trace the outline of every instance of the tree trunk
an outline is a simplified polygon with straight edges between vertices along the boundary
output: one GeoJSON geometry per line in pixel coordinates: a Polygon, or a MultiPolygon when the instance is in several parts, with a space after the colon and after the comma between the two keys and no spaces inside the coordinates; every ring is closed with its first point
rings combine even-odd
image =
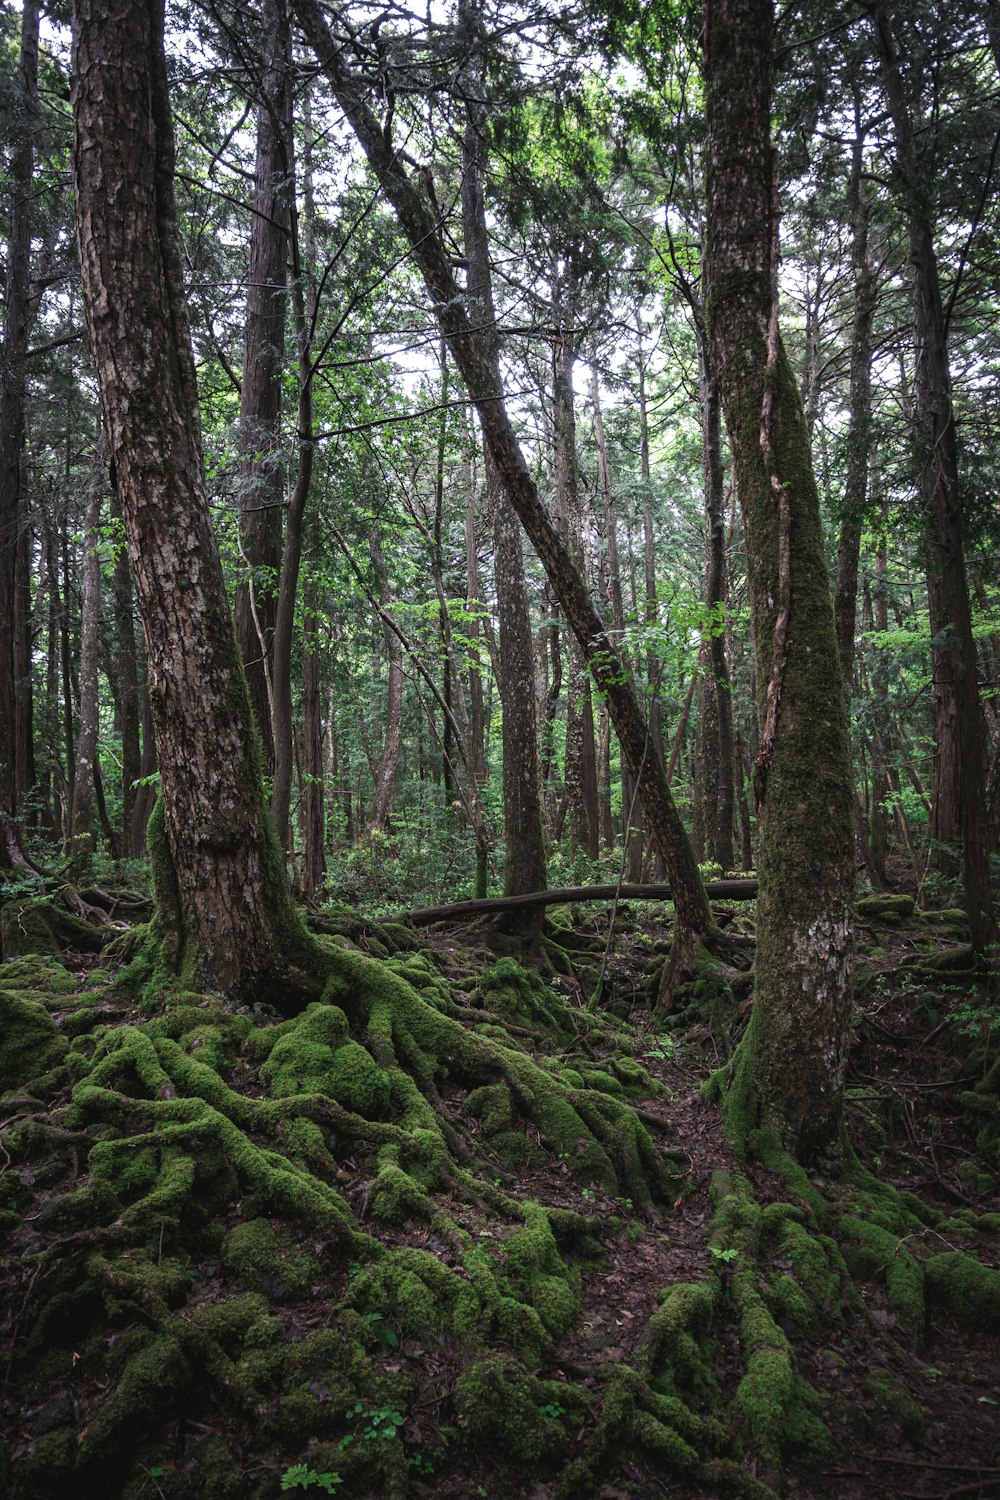
{"type": "Polygon", "coordinates": [[[37,87],[39,7],[35,0],[24,0],[21,24],[18,109],[10,117],[17,120],[9,171],[12,205],[6,271],[2,377],[0,388],[0,836],[0,866],[23,863],[16,826],[20,797],[26,788],[23,734],[25,689],[30,712],[30,666],[26,677],[24,644],[23,585],[28,562],[27,535],[22,502],[22,454],[25,432],[24,416],[28,341],[34,314],[30,278],[32,180],[34,157],[34,133],[38,126],[37,87]]]}
{"type": "MultiPolygon", "coordinates": [[[[705,646],[710,675],[705,711],[715,719],[705,740],[714,760],[714,799],[704,804],[706,857],[719,864],[724,872],[732,869],[734,861],[733,834],[735,804],[732,693],[721,618],[713,618],[705,646]]],[[[704,589],[705,605],[717,614],[726,603],[726,539],[724,473],[722,457],[720,397],[703,324],[703,314],[699,308],[699,371],[707,525],[708,529],[704,589]]]]}
{"type": "Polygon", "coordinates": [[[138,672],[141,737],[141,748],[139,780],[131,822],[130,841],[137,855],[141,857],[147,852],[146,832],[157,794],[153,785],[158,765],[155,732],[151,708],[145,648],[140,655],[138,672]]]}
{"type": "Polygon", "coordinates": [[[714,926],[697,865],[661,768],[647,755],[648,727],[601,621],[546,512],[511,425],[497,375],[468,314],[430,202],[415,185],[372,112],[329,31],[316,0],[295,0],[295,11],[322,68],[396,214],[427,287],[436,314],[476,408],[508,502],[514,508],[550,580],[576,638],[587,653],[591,671],[608,704],[625,757],[637,775],[651,830],[662,850],[674,896],[676,919],[674,967],[687,968],[694,947],[713,934],[714,926]]]}
{"type": "Polygon", "coordinates": [[[303,672],[302,822],[303,836],[303,855],[300,885],[303,896],[312,899],[322,882],[325,871],[325,796],[319,644],[319,622],[315,609],[314,591],[310,588],[306,593],[303,626],[304,649],[303,672]]]}
{"type": "MultiPolygon", "coordinates": [[[[623,664],[634,682],[632,670],[624,645],[625,617],[617,533],[617,518],[614,512],[612,488],[601,405],[599,380],[596,368],[591,369],[591,390],[595,443],[597,450],[606,537],[608,569],[608,584],[613,623],[617,636],[623,664]]],[[[623,763],[621,781],[622,831],[626,852],[628,878],[635,881],[641,873],[643,839],[641,831],[641,809],[634,798],[635,782],[626,763],[623,763]],[[629,807],[634,807],[630,824],[629,807]]],[[[602,837],[609,848],[612,841],[610,795],[610,742],[606,735],[600,741],[599,764],[600,768],[602,837]]],[[[606,710],[602,710],[601,723],[603,728],[607,722],[606,710]]]]}
{"type": "MultiPolygon", "coordinates": [[[[927,531],[928,583],[932,634],[942,642],[935,652],[935,684],[939,692],[938,776],[948,773],[941,733],[954,729],[958,767],[957,785],[962,834],[965,899],[974,951],[982,958],[1000,939],[992,898],[983,747],[984,735],[963,543],[962,509],[946,327],[926,186],[888,14],[880,5],[871,15],[889,115],[893,124],[898,174],[904,190],[909,241],[914,331],[914,402],[922,503],[927,531]],[[952,702],[946,703],[945,686],[952,702]]],[[[940,838],[943,826],[935,796],[935,831],[940,838]]]]}
{"type": "MultiPolygon", "coordinates": [[[[372,807],[368,823],[368,834],[384,834],[389,831],[395,783],[402,741],[402,720],[403,648],[397,633],[385,625],[383,630],[388,664],[388,675],[383,750],[376,777],[372,807]]],[[[371,533],[370,548],[380,605],[384,611],[391,607],[391,589],[380,535],[377,529],[371,533]]]]}
{"type": "Polygon", "coordinates": [[[469,638],[469,726],[470,754],[476,781],[482,788],[487,778],[483,683],[481,665],[483,653],[482,606],[482,590],[480,581],[475,511],[471,491],[465,508],[466,592],[466,607],[469,618],[466,625],[466,633],[469,638]]]}
{"type": "MultiPolygon", "coordinates": [[[[139,789],[136,784],[142,773],[141,764],[139,690],[133,608],[133,584],[127,549],[119,544],[116,557],[112,598],[115,630],[115,667],[122,752],[122,853],[125,858],[140,856],[143,848],[141,837],[137,840],[132,822],[139,789]]],[[[112,512],[114,518],[121,519],[120,505],[113,491],[112,512]]]]}
{"type": "Polygon", "coordinates": [[[867,502],[871,439],[871,385],[872,329],[876,299],[875,279],[868,252],[868,210],[863,177],[863,139],[857,122],[847,200],[852,229],[851,254],[853,273],[853,315],[850,360],[850,420],[847,438],[847,465],[842,520],[839,537],[835,597],[835,616],[845,696],[849,704],[852,696],[859,560],[862,526],[867,502]]]}
{"type": "MultiPolygon", "coordinates": [[[[571,277],[556,275],[553,284],[554,321],[557,327],[553,366],[553,431],[557,510],[563,538],[569,557],[586,581],[586,554],[582,542],[583,520],[579,490],[573,379],[576,357],[572,310],[573,288],[571,277]]],[[[577,639],[570,639],[564,763],[564,795],[567,801],[571,848],[574,858],[597,859],[599,850],[597,779],[592,702],[585,646],[577,639]]]]}
{"type": "Polygon", "coordinates": [[[84,553],[77,734],[72,806],[69,821],[68,854],[73,880],[78,883],[86,881],[91,875],[94,846],[95,761],[98,731],[98,640],[101,568],[99,546],[100,515],[102,498],[101,477],[95,472],[91,477],[91,493],[88,500],[84,530],[84,553]]]}
{"type": "Polygon", "coordinates": [[[267,772],[274,772],[274,757],[269,686],[280,567],[284,481],[280,429],[284,360],[291,191],[288,149],[290,110],[290,25],[286,0],[265,0],[262,19],[264,59],[258,106],[254,206],[250,237],[245,336],[239,425],[241,549],[248,576],[238,586],[235,608],[235,624],[255,717],[260,728],[267,772]]]}
{"type": "MultiPolygon", "coordinates": [[[[306,311],[303,270],[299,255],[296,217],[293,207],[291,239],[293,280],[292,297],[296,346],[298,398],[297,413],[298,460],[294,482],[288,503],[274,626],[271,721],[274,750],[274,773],[270,808],[279,839],[286,851],[291,847],[290,805],[293,761],[292,655],[295,612],[301,559],[304,517],[311,484],[315,450],[313,420],[310,321],[306,311]]],[[[291,125],[288,121],[287,158],[292,161],[291,125]]]]}
{"type": "Polygon", "coordinates": [[[705,23],[707,104],[707,320],[744,514],[762,731],[757,794],[762,804],[755,1004],[727,1101],[731,1126],[741,1137],[761,1123],[803,1162],[821,1157],[837,1145],[852,1006],[853,792],[847,726],[817,495],[801,403],[777,330],[777,227],[770,125],[772,16],[770,0],[709,0],[705,23]]]}
{"type": "Polygon", "coordinates": [[[116,475],[148,651],[150,698],[161,768],[162,796],[149,830],[163,965],[187,986],[293,1007],[320,989],[317,955],[291,905],[279,847],[263,804],[259,745],[211,525],[203,472],[196,388],[173,193],[173,141],[163,49],[163,12],[158,0],[78,0],[74,7],[74,159],[78,240],[85,307],[108,444],[116,475]]]}

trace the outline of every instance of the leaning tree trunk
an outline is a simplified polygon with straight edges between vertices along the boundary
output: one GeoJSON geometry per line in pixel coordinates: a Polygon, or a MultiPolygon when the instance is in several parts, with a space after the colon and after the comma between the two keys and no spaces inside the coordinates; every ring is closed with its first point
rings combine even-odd
{"type": "Polygon", "coordinates": [[[148,649],[150,699],[161,768],[162,798],[149,830],[164,964],[187,985],[290,1006],[317,988],[314,951],[290,904],[281,853],[262,800],[260,744],[239,656],[205,491],[196,388],[173,192],[173,143],[163,46],[163,10],[159,0],[78,0],[74,7],[73,108],[77,235],[90,340],[148,649]]]}
{"type": "Polygon", "coordinates": [[[755,1004],[728,1099],[730,1123],[740,1136],[761,1124],[801,1160],[816,1159],[837,1143],[852,1005],[853,793],[845,701],[842,691],[818,500],[802,407],[777,331],[777,227],[770,125],[771,0],[709,0],[706,17],[707,143],[707,319],[744,515],[762,734],[757,783],[762,809],[755,1004]]]}
{"type": "Polygon", "coordinates": [[[677,918],[671,973],[689,971],[697,950],[707,940],[715,941],[715,929],[700,873],[662,769],[647,752],[649,732],[642,710],[597,612],[546,511],[510,422],[500,381],[465,305],[431,200],[416,185],[372,111],[329,30],[317,0],[294,0],[295,12],[340,105],[356,133],[373,170],[393,208],[428,291],[434,310],[476,409],[507,500],[517,514],[543,566],[577,640],[585,650],[592,675],[606,700],[626,759],[636,776],[652,834],[662,851],[674,897],[677,918]]]}

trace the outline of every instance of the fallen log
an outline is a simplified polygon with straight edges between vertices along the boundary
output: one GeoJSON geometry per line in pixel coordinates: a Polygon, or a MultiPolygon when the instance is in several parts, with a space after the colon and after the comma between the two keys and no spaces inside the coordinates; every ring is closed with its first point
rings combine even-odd
{"type": "MultiPolygon", "coordinates": [[[[628,900],[671,901],[671,890],[668,884],[624,884],[620,887],[612,884],[557,888],[515,896],[474,899],[416,909],[381,919],[388,922],[405,920],[415,925],[423,925],[531,907],[619,899],[628,900]]],[[[757,878],[735,878],[706,882],[705,889],[710,900],[753,900],[758,894],[757,878]]]]}

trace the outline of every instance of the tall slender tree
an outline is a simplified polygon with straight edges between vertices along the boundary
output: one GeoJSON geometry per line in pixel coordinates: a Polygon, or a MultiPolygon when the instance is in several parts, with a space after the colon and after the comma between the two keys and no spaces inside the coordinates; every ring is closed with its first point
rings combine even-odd
{"type": "Polygon", "coordinates": [[[29,778],[24,759],[32,737],[21,732],[26,711],[30,727],[30,661],[25,662],[24,638],[28,559],[27,524],[22,494],[22,470],[25,429],[25,397],[28,343],[36,305],[31,286],[31,228],[34,134],[38,127],[37,92],[39,7],[36,0],[25,0],[22,12],[19,64],[20,107],[10,174],[13,198],[6,266],[6,304],[0,380],[0,867],[25,863],[16,826],[20,798],[29,778]]]}
{"type": "Polygon", "coordinates": [[[744,516],[763,745],[757,767],[758,800],[762,804],[756,986],[751,1021],[738,1055],[729,1116],[742,1133],[761,1123],[804,1161],[833,1149],[838,1137],[852,1003],[853,791],[847,725],[815,480],[803,411],[778,331],[777,246],[777,181],[771,137],[772,0],[707,0],[704,31],[707,98],[707,319],[744,516]]]}

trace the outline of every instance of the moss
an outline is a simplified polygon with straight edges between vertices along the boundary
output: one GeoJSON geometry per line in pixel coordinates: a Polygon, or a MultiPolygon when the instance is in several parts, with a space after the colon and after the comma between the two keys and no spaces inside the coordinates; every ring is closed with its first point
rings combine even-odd
{"type": "Polygon", "coordinates": [[[236,1226],[226,1238],[223,1248],[223,1263],[234,1272],[244,1287],[265,1291],[272,1299],[279,1300],[286,1295],[304,1294],[316,1277],[317,1267],[309,1255],[295,1248],[287,1234],[280,1231],[267,1219],[257,1218],[236,1226]]]}
{"type": "Polygon", "coordinates": [[[523,968],[512,958],[503,958],[484,974],[470,996],[470,1003],[504,1022],[555,1035],[569,1035],[572,1030],[565,1002],[536,975],[523,968]]]}
{"type": "Polygon", "coordinates": [[[877,1370],[867,1375],[864,1382],[864,1389],[882,1410],[899,1422],[903,1437],[910,1442],[919,1443],[923,1440],[925,1424],[924,1412],[908,1393],[899,1386],[887,1371],[877,1370]]]}
{"type": "MultiPolygon", "coordinates": [[[[790,1340],[777,1324],[767,1300],[774,1287],[768,1287],[755,1261],[764,1239],[787,1222],[796,1223],[788,1205],[782,1205],[784,1212],[762,1211],[754,1199],[749,1182],[741,1176],[717,1172],[710,1187],[718,1209],[713,1237],[737,1252],[728,1270],[729,1291],[738,1316],[745,1371],[736,1394],[735,1406],[742,1418],[751,1442],[769,1468],[779,1469],[786,1453],[802,1449],[823,1450],[829,1443],[828,1431],[813,1411],[814,1397],[796,1372],[790,1340]]],[[[806,1299],[796,1297],[798,1309],[806,1299]]]]}
{"type": "Polygon", "coordinates": [[[0,904],[0,951],[5,959],[26,955],[55,954],[68,950],[100,952],[104,936],[99,929],[78,917],[50,899],[17,900],[11,899],[0,904]]]}
{"type": "Polygon", "coordinates": [[[900,1237],[877,1223],[845,1215],[839,1224],[846,1237],[844,1254],[853,1274],[872,1276],[885,1283],[890,1310],[912,1331],[922,1331],[925,1317],[924,1294],[924,1272],[900,1237]]]}
{"type": "Polygon", "coordinates": [[[42,1001],[30,991],[20,992],[0,989],[0,1091],[6,1091],[23,1085],[48,1069],[67,1049],[67,1044],[58,1034],[57,1029],[42,1001]]]}
{"type": "Polygon", "coordinates": [[[679,1283],[662,1293],[662,1305],[650,1320],[644,1339],[641,1368],[648,1378],[657,1380],[657,1389],[688,1395],[707,1404],[715,1403],[717,1389],[712,1369],[713,1346],[710,1335],[717,1303],[717,1289],[713,1283],[707,1282],[679,1283]]]}
{"type": "Polygon", "coordinates": [[[454,1398],[458,1425],[470,1443],[519,1466],[527,1467],[562,1457],[570,1447],[572,1430],[581,1415],[581,1400],[575,1389],[561,1382],[541,1381],[500,1355],[489,1355],[474,1362],[460,1375],[456,1383],[454,1398]]]}
{"type": "Polygon", "coordinates": [[[492,1135],[499,1131],[506,1130],[514,1123],[514,1112],[510,1089],[504,1082],[480,1087],[470,1092],[465,1099],[465,1108],[473,1118],[481,1120],[487,1134],[492,1135]]]}
{"type": "Polygon", "coordinates": [[[36,990],[50,996],[75,994],[78,990],[78,979],[57,959],[47,955],[32,954],[27,956],[5,960],[0,966],[0,990],[36,990]]]}
{"type": "Polygon", "coordinates": [[[961,940],[967,940],[969,936],[969,923],[967,914],[962,908],[946,908],[935,911],[924,911],[918,914],[921,921],[951,937],[961,940]]]}
{"type": "Polygon", "coordinates": [[[822,1323],[816,1308],[795,1279],[786,1273],[781,1273],[773,1278],[767,1293],[767,1301],[774,1317],[787,1331],[790,1326],[811,1337],[818,1337],[822,1330],[822,1323]]]}
{"type": "Polygon", "coordinates": [[[858,898],[855,904],[856,915],[862,920],[877,922],[883,925],[897,925],[913,916],[915,908],[915,902],[912,896],[900,893],[880,892],[858,898]]]}
{"type": "Polygon", "coordinates": [[[995,1331],[1000,1328],[1000,1271],[983,1265],[972,1256],[960,1251],[952,1251],[932,1257],[925,1263],[924,1270],[928,1294],[936,1303],[943,1306],[965,1325],[995,1331]]]}
{"type": "Polygon", "coordinates": [[[126,1433],[130,1444],[134,1444],[137,1435],[160,1423],[172,1402],[190,1387],[193,1378],[190,1364],[175,1334],[170,1330],[153,1337],[145,1347],[128,1361],[116,1385],[91,1420],[80,1445],[80,1460],[85,1463],[101,1458],[119,1448],[126,1433]]]}
{"type": "Polygon", "coordinates": [[[195,1446],[190,1460],[192,1487],[202,1500],[241,1500],[246,1493],[246,1476],[241,1458],[225,1439],[218,1435],[211,1435],[195,1446]]]}
{"type": "Polygon", "coordinates": [[[364,1313],[375,1314],[398,1327],[405,1334],[420,1338],[429,1338],[439,1332],[463,1290],[462,1281],[435,1257],[418,1249],[405,1248],[394,1251],[380,1259],[378,1263],[360,1270],[354,1277],[346,1304],[364,1313]]]}

